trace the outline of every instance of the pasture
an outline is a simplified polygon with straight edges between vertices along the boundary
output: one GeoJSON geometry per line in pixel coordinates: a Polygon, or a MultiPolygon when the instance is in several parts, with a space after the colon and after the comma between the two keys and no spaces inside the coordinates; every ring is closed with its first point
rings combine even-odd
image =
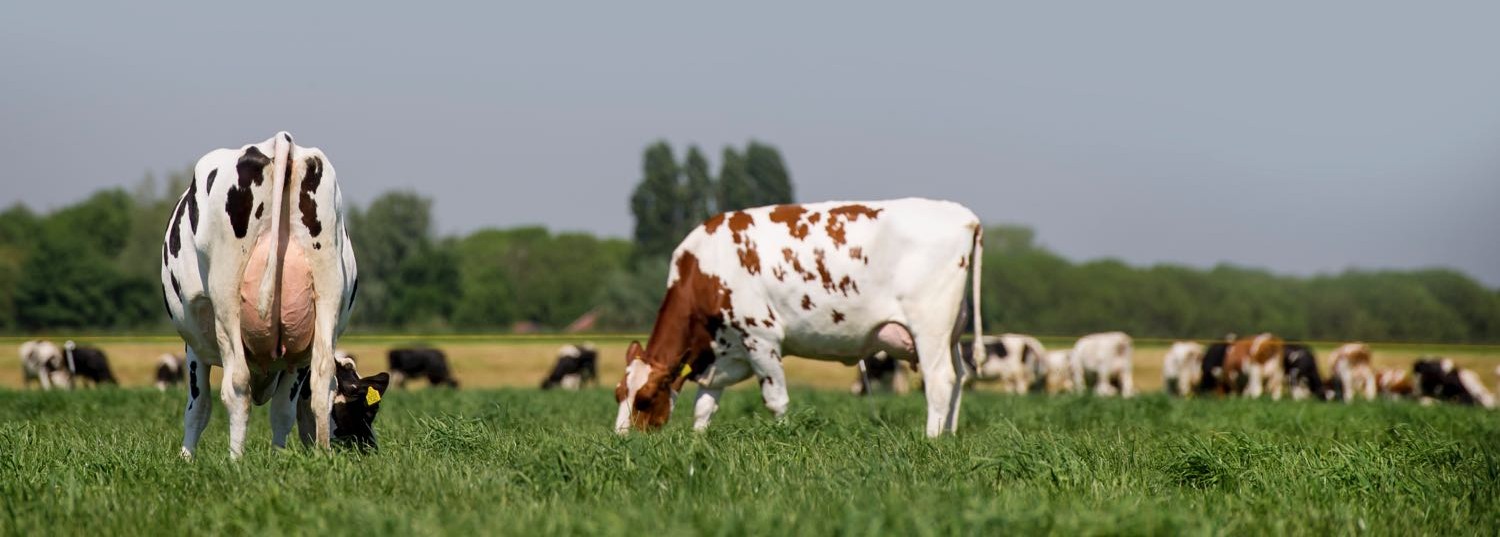
{"type": "MultiPolygon", "coordinates": [[[[0,535],[103,533],[132,534],[231,533],[448,534],[993,534],[1004,531],[1071,534],[1371,533],[1496,535],[1500,523],[1500,415],[1478,409],[1393,402],[1351,405],[1235,400],[1173,400],[1154,394],[1127,401],[1074,397],[1010,396],[980,391],[967,395],[958,437],[928,440],[920,433],[925,409],[921,396],[854,398],[845,393],[853,373],[841,366],[790,359],[793,408],[784,421],[769,420],[754,389],[731,390],[708,434],[693,434],[685,407],[661,433],[620,438],[609,432],[623,340],[600,338],[603,387],[576,393],[535,391],[560,340],[540,338],[456,338],[442,342],[465,389],[393,391],[377,420],[382,450],[374,454],[271,451],[264,408],[254,410],[245,460],[229,462],[223,407],[217,406],[196,462],[178,460],[183,392],[145,389],[155,355],[177,345],[166,338],[142,341],[93,341],[108,351],[126,388],[47,393],[0,390],[0,535]]],[[[1377,362],[1442,352],[1482,372],[1493,387],[1493,348],[1389,349],[1377,346],[1377,362]]],[[[362,372],[384,369],[383,348],[402,341],[348,337],[345,347],[363,358],[362,372]]],[[[1160,347],[1138,351],[1136,376],[1148,392],[1159,388],[1160,347]]],[[[13,351],[0,364],[7,387],[19,380],[13,351]]]]}

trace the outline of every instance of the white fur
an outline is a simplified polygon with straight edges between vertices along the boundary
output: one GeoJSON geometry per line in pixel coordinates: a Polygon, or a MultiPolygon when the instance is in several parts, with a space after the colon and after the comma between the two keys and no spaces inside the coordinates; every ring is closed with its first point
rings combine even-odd
{"type": "Polygon", "coordinates": [[[60,389],[67,389],[71,387],[71,378],[70,369],[65,365],[63,353],[56,344],[46,340],[31,340],[23,343],[18,350],[23,372],[23,384],[29,385],[35,379],[43,390],[60,389]]]}
{"type": "Polygon", "coordinates": [[[1200,343],[1186,341],[1174,342],[1164,357],[1162,372],[1163,376],[1164,386],[1175,389],[1177,394],[1183,396],[1190,396],[1201,379],[1201,367],[1204,348],[1200,343]]]}
{"type": "Polygon", "coordinates": [[[1375,400],[1379,384],[1372,366],[1367,363],[1351,364],[1348,356],[1365,345],[1360,343],[1348,343],[1336,348],[1331,355],[1332,367],[1333,374],[1340,378],[1343,388],[1343,400],[1347,403],[1351,402],[1357,393],[1367,400],[1375,400]]]}
{"type": "Polygon", "coordinates": [[[1071,357],[1074,369],[1074,383],[1078,390],[1088,389],[1087,374],[1094,373],[1094,382],[1092,386],[1095,395],[1106,396],[1119,395],[1126,398],[1134,396],[1132,365],[1132,338],[1123,332],[1108,332],[1084,336],[1077,341],[1073,349],[1071,357]],[[1118,393],[1113,383],[1117,381],[1120,385],[1118,393]]]}

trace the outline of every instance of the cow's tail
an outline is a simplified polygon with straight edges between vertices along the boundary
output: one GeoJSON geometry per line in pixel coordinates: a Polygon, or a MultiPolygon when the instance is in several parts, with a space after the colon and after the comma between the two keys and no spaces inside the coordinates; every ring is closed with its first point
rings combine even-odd
{"type": "Polygon", "coordinates": [[[969,262],[971,273],[971,312],[974,336],[972,355],[977,362],[982,360],[986,355],[982,331],[981,304],[981,269],[983,250],[983,226],[977,223],[974,226],[973,239],[969,262]]]}
{"type": "Polygon", "coordinates": [[[284,131],[277,133],[273,139],[273,168],[271,210],[271,236],[273,242],[268,251],[265,268],[258,290],[257,312],[263,321],[269,319],[273,303],[273,293],[280,276],[280,265],[279,258],[282,252],[284,238],[282,228],[283,204],[287,182],[290,178],[292,137],[284,131]]]}

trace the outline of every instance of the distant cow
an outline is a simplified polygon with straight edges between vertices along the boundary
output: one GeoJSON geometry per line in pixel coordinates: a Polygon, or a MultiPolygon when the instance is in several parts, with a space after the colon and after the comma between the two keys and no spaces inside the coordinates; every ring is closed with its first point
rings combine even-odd
{"type": "Polygon", "coordinates": [[[1196,342],[1184,341],[1174,342],[1167,352],[1164,358],[1162,371],[1163,375],[1164,389],[1169,395],[1184,396],[1191,394],[1195,386],[1200,383],[1204,346],[1196,342]]]}
{"type": "Polygon", "coordinates": [[[1123,397],[1130,397],[1134,395],[1132,364],[1132,338],[1123,332],[1109,332],[1088,335],[1079,339],[1073,348],[1071,358],[1074,369],[1074,384],[1079,390],[1092,389],[1095,394],[1101,396],[1112,396],[1117,394],[1123,397]]]}
{"type": "Polygon", "coordinates": [[[1416,376],[1413,372],[1401,369],[1379,368],[1375,374],[1378,393],[1389,399],[1403,399],[1417,396],[1416,376]]]}
{"type": "Polygon", "coordinates": [[[1286,377],[1286,381],[1290,388],[1292,399],[1297,400],[1303,400],[1311,397],[1321,400],[1325,398],[1324,385],[1313,350],[1307,345],[1299,343],[1286,343],[1283,348],[1282,367],[1286,377]]]}
{"type": "Polygon", "coordinates": [[[95,347],[79,346],[70,340],[65,343],[64,352],[71,375],[77,382],[87,378],[96,387],[101,384],[118,384],[109,366],[107,358],[103,351],[95,347]]]}
{"type": "Polygon", "coordinates": [[[559,349],[554,367],[541,385],[541,389],[561,388],[567,390],[576,390],[585,385],[597,385],[597,350],[590,342],[579,345],[565,345],[559,349]]]}
{"type": "Polygon", "coordinates": [[[1205,347],[1201,363],[1199,382],[1197,389],[1198,394],[1217,394],[1221,395],[1229,392],[1228,387],[1222,385],[1226,357],[1231,343],[1227,341],[1212,343],[1205,347]]]}
{"type": "Polygon", "coordinates": [[[389,368],[392,378],[392,383],[398,387],[404,388],[409,380],[414,377],[425,377],[432,386],[444,386],[457,389],[458,383],[453,377],[444,353],[440,350],[427,348],[398,348],[390,350],[388,354],[389,368]]]}
{"type": "Polygon", "coordinates": [[[1014,334],[1004,334],[1000,336],[986,337],[982,338],[986,356],[977,360],[972,357],[972,345],[962,345],[960,349],[965,362],[974,366],[976,380],[997,381],[1005,393],[1025,393],[1032,388],[1035,369],[1041,360],[1044,349],[1036,339],[1029,336],[1014,334]]]}
{"type": "Polygon", "coordinates": [[[1052,395],[1077,392],[1081,389],[1074,384],[1075,375],[1071,358],[1071,351],[1048,351],[1043,358],[1043,389],[1047,394],[1052,395]]]}
{"type": "Polygon", "coordinates": [[[1220,384],[1221,390],[1228,390],[1242,393],[1245,397],[1257,398],[1268,389],[1273,400],[1279,400],[1283,392],[1285,381],[1282,367],[1284,342],[1270,333],[1263,333],[1256,336],[1235,341],[1229,348],[1226,355],[1220,384]]]}
{"type": "Polygon", "coordinates": [[[168,353],[160,356],[157,362],[155,377],[155,387],[160,391],[164,391],[169,387],[173,387],[182,382],[185,377],[183,357],[168,353]]]}
{"type": "Polygon", "coordinates": [[[31,340],[23,343],[18,350],[23,373],[23,384],[29,386],[35,380],[43,390],[58,389],[67,389],[71,386],[70,372],[67,367],[63,353],[56,344],[45,340],[31,340]]]}
{"type": "Polygon", "coordinates": [[[1435,400],[1467,405],[1477,405],[1486,408],[1494,408],[1496,404],[1495,397],[1483,384],[1475,372],[1459,367],[1450,359],[1434,357],[1424,357],[1417,360],[1413,367],[1418,394],[1425,400],[1435,400]]]}
{"type": "Polygon", "coordinates": [[[881,351],[861,360],[857,365],[859,376],[851,387],[851,393],[858,395],[867,395],[876,391],[884,391],[901,395],[908,393],[909,389],[909,381],[906,367],[898,359],[891,357],[888,353],[881,351]]]}
{"type": "Polygon", "coordinates": [[[1331,354],[1332,378],[1329,384],[1330,399],[1340,399],[1347,403],[1351,401],[1356,394],[1362,395],[1366,400],[1374,400],[1378,391],[1378,382],[1371,362],[1372,354],[1368,346],[1362,343],[1348,343],[1339,347],[1331,354]]]}

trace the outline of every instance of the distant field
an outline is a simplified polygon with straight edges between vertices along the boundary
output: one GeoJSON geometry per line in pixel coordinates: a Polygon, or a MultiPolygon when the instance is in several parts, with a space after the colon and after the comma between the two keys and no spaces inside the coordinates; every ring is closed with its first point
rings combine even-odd
{"type": "Polygon", "coordinates": [[[919,396],[857,398],[831,390],[796,389],[792,413],[781,423],[767,418],[755,392],[731,392],[709,434],[692,434],[684,411],[661,433],[620,438],[609,432],[614,400],[606,389],[570,393],[517,389],[401,392],[388,395],[377,425],[383,446],[379,454],[272,452],[264,409],[254,412],[245,461],[227,461],[224,410],[217,407],[195,463],[177,459],[183,392],[127,389],[59,393],[0,391],[0,535],[87,534],[93,535],[274,534],[414,535],[439,534],[769,535],[1254,534],[1500,535],[1500,421],[1495,413],[1469,408],[1383,402],[1353,405],[1257,401],[1185,401],[1150,395],[1128,401],[974,393],[966,397],[959,436],[934,441],[921,437],[924,404],[919,396]]]}
{"type": "MultiPolygon", "coordinates": [[[[600,371],[603,382],[611,386],[622,376],[624,351],[631,338],[627,336],[454,336],[422,339],[445,350],[460,381],[469,388],[524,387],[538,385],[552,366],[558,347],[565,343],[592,340],[601,348],[600,371]]],[[[144,386],[152,384],[156,358],[166,352],[181,352],[182,343],[174,337],[101,338],[80,341],[101,346],[109,356],[115,372],[125,386],[144,386]]],[[[1440,355],[1452,358],[1462,365],[1476,370],[1491,388],[1496,386],[1495,366],[1500,365],[1500,346],[1375,344],[1374,348],[1376,365],[1408,369],[1415,358],[1422,355],[1440,355]]],[[[786,361],[789,383],[806,387],[844,390],[855,379],[855,369],[841,364],[792,357],[786,361]]],[[[418,341],[412,338],[383,336],[350,336],[341,340],[341,346],[359,359],[362,372],[380,371],[386,367],[385,352],[394,345],[405,345],[418,341]]],[[[1163,342],[1140,342],[1135,353],[1135,380],[1142,391],[1155,391],[1161,388],[1160,367],[1167,345],[1163,342]]],[[[16,349],[23,338],[0,338],[0,346],[9,347],[10,351],[0,353],[0,386],[20,387],[21,373],[16,349]]],[[[1335,345],[1325,344],[1316,347],[1325,375],[1328,371],[1327,355],[1335,345]]],[[[1043,340],[1050,350],[1071,347],[1071,340],[1043,340]]]]}

